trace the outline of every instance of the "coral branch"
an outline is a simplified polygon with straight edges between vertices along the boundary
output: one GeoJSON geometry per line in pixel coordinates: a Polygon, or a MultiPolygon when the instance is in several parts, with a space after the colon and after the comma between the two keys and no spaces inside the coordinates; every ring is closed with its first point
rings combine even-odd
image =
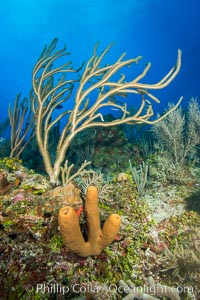
{"type": "Polygon", "coordinates": [[[167,297],[167,299],[176,300],[180,300],[179,294],[176,288],[169,287],[165,285],[162,285],[158,283],[155,283],[153,277],[149,277],[148,280],[148,285],[143,287],[136,287],[131,280],[127,280],[126,284],[123,280],[120,280],[119,284],[126,294],[129,294],[122,300],[133,300],[137,298],[143,300],[159,300],[161,296],[162,297],[167,297]]]}
{"type": "Polygon", "coordinates": [[[29,103],[27,98],[22,98],[24,99],[20,100],[20,95],[19,93],[16,97],[13,110],[10,105],[9,103],[8,114],[11,127],[11,148],[10,157],[19,157],[27,145],[33,137],[34,135],[34,120],[33,115],[29,107],[29,103]]]}
{"type": "Polygon", "coordinates": [[[112,64],[101,65],[106,55],[110,50],[111,44],[98,56],[97,52],[98,48],[98,44],[95,46],[93,54],[84,67],[82,66],[74,71],[70,61],[60,66],[56,67],[54,65],[59,58],[70,55],[66,51],[66,47],[60,50],[55,51],[58,40],[55,38],[49,46],[44,48],[33,70],[32,82],[33,86],[33,90],[30,96],[32,111],[36,120],[36,137],[46,170],[53,185],[58,184],[62,164],[64,160],[68,149],[75,135],[87,128],[98,126],[106,127],[115,125],[126,124],[154,124],[165,118],[170,112],[175,110],[182,100],[182,96],[175,106],[158,119],[151,119],[154,114],[152,104],[152,100],[160,104],[160,100],[149,91],[162,89],[172,82],[179,72],[181,65],[181,51],[178,49],[178,57],[175,65],[160,81],[150,84],[141,82],[145,77],[151,66],[150,62],[139,75],[128,80],[125,74],[121,74],[123,68],[137,64],[142,57],[140,56],[129,59],[124,59],[125,52],[112,64]],[[51,161],[49,144],[50,132],[55,124],[64,120],[64,125],[58,141],[55,161],[51,161]],[[133,115],[128,108],[127,102],[123,99],[129,94],[140,95],[136,99],[137,103],[139,101],[137,112],[133,115]],[[110,112],[117,109],[118,113],[117,118],[111,121],[105,121],[102,111],[104,107],[110,112]],[[74,107],[71,109],[67,106],[67,102],[75,91],[74,107]],[[61,107],[64,109],[58,116],[54,116],[55,110],[61,107]],[[79,77],[72,76],[81,70],[83,70],[79,77]],[[119,80],[113,81],[113,76],[119,76],[119,80]],[[70,74],[70,78],[65,77],[70,74]],[[77,81],[79,83],[75,89],[77,81]]]}

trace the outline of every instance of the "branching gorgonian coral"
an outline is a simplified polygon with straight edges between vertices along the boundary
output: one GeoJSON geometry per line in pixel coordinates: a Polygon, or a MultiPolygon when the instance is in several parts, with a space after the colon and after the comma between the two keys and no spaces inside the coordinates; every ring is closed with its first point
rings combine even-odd
{"type": "Polygon", "coordinates": [[[173,107],[162,116],[157,119],[151,119],[154,114],[152,102],[160,103],[160,101],[151,91],[163,89],[172,82],[179,72],[181,65],[181,51],[178,49],[178,57],[175,65],[162,79],[155,83],[144,83],[144,79],[152,64],[148,63],[140,74],[135,76],[135,72],[130,80],[122,72],[125,68],[138,64],[142,57],[140,56],[129,59],[124,59],[125,52],[111,64],[105,64],[103,61],[106,55],[110,50],[112,43],[102,52],[98,55],[98,43],[94,49],[93,54],[87,62],[77,69],[73,69],[71,61],[67,61],[62,65],[58,65],[58,59],[69,55],[65,48],[58,50],[56,49],[58,40],[56,39],[47,47],[45,47],[34,67],[32,74],[32,82],[33,88],[30,96],[32,112],[36,121],[36,138],[44,163],[45,168],[52,184],[58,184],[62,164],[66,158],[66,154],[75,136],[79,133],[88,128],[100,127],[106,127],[123,124],[154,124],[165,118],[169,113],[176,109],[182,100],[182,96],[174,107],[173,107]],[[57,145],[56,154],[54,161],[51,160],[50,150],[50,135],[54,126],[61,121],[64,125],[61,130],[57,145]],[[132,98],[139,102],[137,111],[132,113],[126,99],[127,95],[137,96],[132,98]],[[106,107],[107,112],[117,111],[117,118],[109,121],[104,118],[103,111],[106,107]],[[73,98],[73,106],[66,103],[71,98],[73,98]],[[60,114],[54,112],[62,107],[60,114]],[[79,76],[75,75],[79,72],[79,76]]]}
{"type": "MultiPolygon", "coordinates": [[[[189,101],[188,110],[186,114],[181,107],[175,110],[163,120],[153,125],[153,131],[157,140],[155,147],[158,151],[156,158],[156,162],[158,170],[157,179],[166,182],[166,181],[177,182],[185,182],[191,179],[187,170],[188,161],[195,162],[197,150],[197,147],[200,143],[200,107],[197,98],[193,98],[189,101]]],[[[169,109],[171,109],[175,106],[173,104],[169,104],[169,109]]]]}

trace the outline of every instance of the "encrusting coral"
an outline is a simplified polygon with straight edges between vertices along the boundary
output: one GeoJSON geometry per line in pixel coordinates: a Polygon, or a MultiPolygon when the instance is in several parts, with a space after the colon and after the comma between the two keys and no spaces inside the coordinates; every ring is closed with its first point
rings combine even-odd
{"type": "Polygon", "coordinates": [[[175,288],[169,287],[165,285],[162,285],[158,283],[155,283],[153,277],[149,277],[148,280],[148,286],[140,287],[136,287],[131,280],[127,280],[126,284],[123,280],[120,280],[119,284],[122,289],[128,294],[123,300],[133,300],[137,298],[137,299],[146,300],[159,300],[161,296],[162,297],[167,297],[167,299],[176,300],[180,300],[179,294],[177,289],[175,288]]]}
{"type": "Polygon", "coordinates": [[[101,231],[100,224],[98,205],[98,192],[96,186],[89,186],[87,190],[86,197],[86,201],[84,211],[87,223],[88,241],[85,241],[81,231],[79,223],[79,219],[73,207],[67,206],[63,207],[59,212],[58,217],[58,221],[63,241],[69,250],[73,252],[82,257],[86,257],[92,255],[99,255],[105,247],[109,245],[114,239],[119,230],[120,226],[120,216],[116,214],[111,214],[105,222],[103,227],[101,231]]]}
{"type": "Polygon", "coordinates": [[[6,192],[10,189],[11,185],[8,181],[7,178],[8,174],[5,172],[1,173],[0,174],[0,195],[5,193],[6,192]]]}
{"type": "Polygon", "coordinates": [[[43,195],[50,198],[54,200],[52,201],[56,201],[56,198],[62,205],[63,206],[68,206],[78,207],[83,206],[83,202],[80,195],[81,191],[79,187],[73,182],[71,182],[66,185],[67,186],[59,186],[51,190],[49,190],[43,195]]]}

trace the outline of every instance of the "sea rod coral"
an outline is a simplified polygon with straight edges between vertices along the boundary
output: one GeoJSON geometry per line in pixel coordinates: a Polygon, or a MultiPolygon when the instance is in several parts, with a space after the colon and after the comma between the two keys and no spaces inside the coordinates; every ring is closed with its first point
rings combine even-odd
{"type": "Polygon", "coordinates": [[[69,61],[60,66],[57,59],[70,54],[66,51],[66,47],[60,50],[56,50],[58,40],[54,39],[50,45],[44,48],[40,56],[33,69],[32,76],[32,82],[33,88],[30,94],[31,108],[34,117],[36,138],[46,171],[49,176],[50,182],[54,185],[58,184],[62,164],[66,158],[67,151],[75,136],[82,131],[88,128],[99,126],[106,127],[122,124],[153,124],[158,122],[163,119],[178,107],[182,99],[182,96],[176,105],[159,118],[152,120],[151,118],[154,114],[152,106],[152,102],[160,103],[160,100],[149,91],[154,90],[159,90],[164,88],[170,84],[179,72],[181,65],[181,51],[178,49],[178,57],[175,65],[162,79],[157,82],[152,84],[141,82],[145,77],[151,66],[149,62],[140,74],[128,81],[125,74],[122,74],[122,69],[139,63],[141,56],[134,58],[124,60],[125,52],[112,64],[102,64],[106,55],[110,50],[112,43],[99,55],[97,54],[98,44],[95,46],[93,54],[86,64],[77,69],[73,69],[71,62],[69,61]],[[52,149],[50,149],[50,138],[55,128],[62,120],[64,125],[60,131],[60,136],[58,137],[55,154],[52,161],[52,149]],[[138,110],[132,114],[129,109],[126,100],[127,94],[136,95],[136,101],[139,101],[138,110]],[[111,121],[105,120],[102,111],[105,107],[111,114],[113,109],[118,112],[117,118],[111,121]],[[72,107],[67,106],[66,101],[73,97],[74,102],[72,107]]]}

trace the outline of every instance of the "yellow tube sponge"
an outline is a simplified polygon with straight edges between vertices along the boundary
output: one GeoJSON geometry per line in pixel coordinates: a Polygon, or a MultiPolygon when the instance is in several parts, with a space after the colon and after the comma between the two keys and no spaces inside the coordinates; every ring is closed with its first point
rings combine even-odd
{"type": "Polygon", "coordinates": [[[116,214],[113,214],[109,216],[104,225],[101,231],[100,224],[98,204],[98,194],[96,186],[91,186],[87,188],[85,208],[84,210],[87,223],[88,241],[85,241],[82,235],[80,228],[78,216],[73,208],[69,206],[63,207],[59,212],[58,217],[58,221],[63,241],[67,248],[75,253],[80,256],[85,257],[92,255],[99,255],[105,247],[111,244],[119,230],[120,226],[120,216],[116,214]]]}

